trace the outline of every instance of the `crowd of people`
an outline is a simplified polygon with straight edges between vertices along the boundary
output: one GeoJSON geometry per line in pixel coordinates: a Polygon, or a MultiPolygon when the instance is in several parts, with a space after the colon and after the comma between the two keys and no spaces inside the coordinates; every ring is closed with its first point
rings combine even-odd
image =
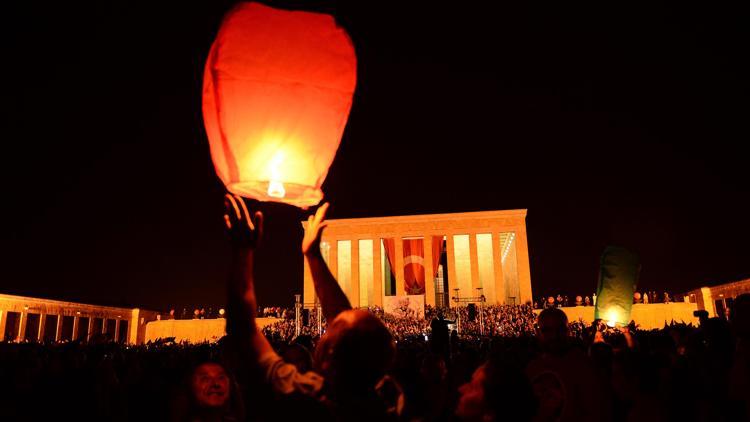
{"type": "MultiPolygon", "coordinates": [[[[384,314],[379,315],[397,340],[395,359],[388,372],[403,402],[398,420],[452,420],[459,409],[463,389],[472,389],[472,375],[487,359],[499,360],[502,365],[515,364],[524,371],[503,375],[514,377],[514,384],[496,386],[503,393],[496,398],[501,414],[496,420],[747,420],[748,408],[750,325],[748,321],[748,295],[735,302],[746,310],[734,313],[732,321],[716,318],[704,319],[700,325],[672,324],[659,330],[643,331],[627,327],[615,329],[575,321],[567,324],[560,310],[550,309],[532,322],[533,330],[514,335],[493,333],[483,336],[468,332],[448,337],[446,354],[426,319],[402,329],[412,322],[398,321],[384,314]],[[528,390],[523,398],[505,391],[515,386],[528,390]]],[[[253,416],[257,403],[243,403],[237,377],[228,368],[230,349],[226,338],[215,344],[178,344],[162,342],[136,346],[113,343],[90,343],[72,342],[56,344],[0,343],[0,412],[5,420],[41,420],[74,413],[78,420],[210,420],[194,416],[214,396],[222,399],[221,405],[238,420],[287,420],[277,405],[253,416]],[[204,394],[196,390],[197,379],[212,370],[226,376],[227,386],[208,386],[217,391],[204,394]]],[[[295,336],[294,318],[264,329],[278,354],[304,372],[311,372],[320,338],[315,332],[315,324],[305,326],[300,336],[295,336]]],[[[449,310],[434,309],[433,320],[438,311],[452,317],[449,310]]],[[[524,309],[513,310],[524,316],[524,309]]]]}
{"type": "MultiPolygon", "coordinates": [[[[189,307],[181,307],[179,313],[174,307],[159,314],[159,319],[203,319],[220,318],[224,317],[224,309],[219,306],[213,305],[211,306],[189,307]]],[[[589,296],[578,296],[571,298],[567,295],[563,295],[559,294],[555,296],[541,297],[530,305],[535,309],[543,309],[548,307],[593,306],[596,304],[596,293],[589,296]]],[[[666,291],[660,294],[656,291],[648,290],[650,291],[636,292],[634,295],[633,303],[641,303],[645,304],[654,303],[669,303],[676,300],[666,291]]],[[[259,310],[259,316],[273,318],[290,318],[294,313],[293,309],[275,306],[277,307],[264,307],[259,310]]],[[[376,311],[373,307],[372,311],[376,311]]]]}
{"type": "MultiPolygon", "coordinates": [[[[199,307],[184,307],[178,312],[175,308],[171,308],[158,314],[157,317],[160,320],[171,320],[175,319],[179,320],[190,319],[212,319],[225,317],[225,309],[218,306],[203,306],[199,307]]],[[[259,310],[259,316],[270,318],[287,318],[293,314],[293,310],[282,307],[265,307],[259,310]]]]}
{"type": "MultiPolygon", "coordinates": [[[[465,336],[491,336],[518,337],[524,335],[531,335],[534,331],[536,316],[529,305],[494,305],[477,307],[472,311],[467,305],[457,308],[438,308],[427,305],[423,318],[404,317],[384,312],[383,308],[375,306],[367,308],[368,312],[378,317],[396,340],[404,340],[411,337],[426,337],[431,333],[431,321],[438,318],[442,318],[455,330],[465,336]]],[[[320,332],[317,324],[317,309],[311,309],[309,318],[297,321],[293,310],[286,310],[281,313],[286,317],[279,321],[264,327],[263,332],[267,337],[283,341],[292,341],[297,335],[304,335],[316,338],[326,331],[327,324],[325,318],[321,318],[320,332]],[[297,332],[299,323],[299,334],[297,332]]]]}
{"type": "MultiPolygon", "coordinates": [[[[542,296],[531,305],[536,309],[542,309],[552,307],[585,306],[596,306],[596,292],[589,296],[577,296],[571,300],[567,295],[547,296],[549,297],[542,296]]],[[[633,296],[633,304],[639,304],[670,303],[677,300],[666,291],[661,294],[652,290],[647,291],[635,292],[633,296]]]]}
{"type": "Polygon", "coordinates": [[[79,420],[240,421],[244,420],[423,421],[640,421],[651,420],[700,421],[738,421],[750,418],[750,294],[735,298],[729,320],[701,316],[699,325],[673,324],[654,331],[638,331],[634,325],[614,327],[568,320],[563,310],[550,306],[536,315],[528,305],[449,309],[428,308],[424,318],[396,318],[378,309],[353,309],[320,255],[319,244],[327,205],[323,205],[308,221],[302,245],[321,304],[297,331],[296,318],[287,318],[263,330],[258,330],[253,266],[263,215],[251,215],[241,198],[229,196],[225,218],[233,247],[226,308],[227,335],[215,344],[185,345],[167,341],[137,346],[108,343],[31,344],[1,343],[0,351],[0,416],[3,420],[72,419],[79,420]]]}

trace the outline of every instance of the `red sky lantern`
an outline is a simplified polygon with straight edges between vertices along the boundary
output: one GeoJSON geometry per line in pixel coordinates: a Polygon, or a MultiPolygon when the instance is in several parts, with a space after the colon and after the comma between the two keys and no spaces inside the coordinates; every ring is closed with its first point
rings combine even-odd
{"type": "Polygon", "coordinates": [[[203,115],[213,161],[217,174],[230,192],[264,201],[282,202],[304,208],[318,204],[323,196],[321,188],[340,142],[350,109],[356,82],[356,57],[350,38],[329,15],[308,12],[280,10],[256,3],[241,3],[226,15],[211,49],[205,68],[203,92],[203,115]]]}

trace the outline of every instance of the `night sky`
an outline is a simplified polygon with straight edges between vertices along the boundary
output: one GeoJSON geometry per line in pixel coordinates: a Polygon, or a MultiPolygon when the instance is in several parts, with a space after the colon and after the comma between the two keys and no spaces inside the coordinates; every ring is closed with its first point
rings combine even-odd
{"type": "MultiPolygon", "coordinates": [[[[608,243],[629,247],[640,255],[643,268],[639,289],[679,291],[750,277],[750,178],[744,145],[750,138],[746,14],[730,5],[674,5],[601,2],[488,8],[489,2],[368,1],[298,2],[334,15],[351,34],[358,56],[358,84],[348,125],[324,187],[334,218],[526,208],[533,294],[590,294],[595,290],[599,255],[608,243]]],[[[2,54],[2,174],[0,292],[95,303],[160,309],[223,305],[229,250],[222,223],[222,185],[214,173],[201,117],[202,67],[221,20],[232,1],[162,2],[102,1],[87,5],[74,2],[4,4],[0,19],[2,54]]],[[[268,222],[266,242],[258,257],[258,296],[261,304],[289,305],[302,288],[301,211],[279,205],[265,206],[268,222]]]]}

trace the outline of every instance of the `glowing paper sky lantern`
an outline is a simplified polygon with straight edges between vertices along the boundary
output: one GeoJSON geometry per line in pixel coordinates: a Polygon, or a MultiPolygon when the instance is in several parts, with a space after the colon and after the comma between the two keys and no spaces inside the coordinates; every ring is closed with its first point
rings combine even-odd
{"type": "Polygon", "coordinates": [[[602,254],[597,292],[597,299],[595,310],[595,319],[601,319],[610,326],[621,325],[627,325],[630,321],[634,290],[638,280],[640,269],[638,257],[633,253],[621,247],[608,246],[602,254]]]}
{"type": "Polygon", "coordinates": [[[255,3],[241,3],[227,14],[211,49],[205,68],[203,92],[203,115],[213,161],[217,174],[231,192],[258,200],[283,202],[304,208],[318,204],[323,196],[321,188],[340,142],[351,106],[356,80],[356,59],[352,43],[345,31],[337,26],[332,16],[316,13],[280,10],[255,3]]]}

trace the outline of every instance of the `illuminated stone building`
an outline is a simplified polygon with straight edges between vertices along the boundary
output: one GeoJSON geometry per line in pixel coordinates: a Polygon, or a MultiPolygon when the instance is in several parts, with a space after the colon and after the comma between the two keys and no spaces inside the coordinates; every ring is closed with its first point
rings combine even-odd
{"type": "MultiPolygon", "coordinates": [[[[456,294],[463,298],[485,296],[487,304],[518,304],[531,301],[532,295],[526,227],[526,210],[476,212],[329,220],[321,244],[323,256],[354,307],[383,306],[383,296],[415,294],[424,296],[426,305],[448,306],[456,294]]],[[[308,306],[316,301],[309,266],[305,263],[303,302],[308,306]]]]}
{"type": "Polygon", "coordinates": [[[0,294],[0,341],[52,342],[57,341],[86,341],[99,337],[123,343],[137,344],[143,342],[146,325],[149,321],[155,320],[157,313],[136,308],[119,308],[20,296],[0,294]]]}

